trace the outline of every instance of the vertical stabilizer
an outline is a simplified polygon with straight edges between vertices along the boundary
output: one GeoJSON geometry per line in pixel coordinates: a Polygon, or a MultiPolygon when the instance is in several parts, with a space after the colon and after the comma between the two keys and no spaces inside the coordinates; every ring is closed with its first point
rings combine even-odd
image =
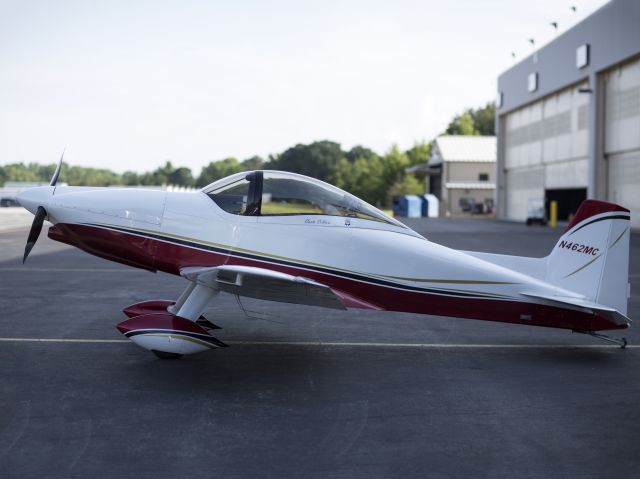
{"type": "Polygon", "coordinates": [[[626,316],[629,289],[628,280],[630,225],[630,211],[618,205],[596,200],[586,200],[580,206],[573,220],[569,225],[547,259],[546,278],[548,282],[564,289],[584,295],[588,300],[614,308],[626,316]]]}

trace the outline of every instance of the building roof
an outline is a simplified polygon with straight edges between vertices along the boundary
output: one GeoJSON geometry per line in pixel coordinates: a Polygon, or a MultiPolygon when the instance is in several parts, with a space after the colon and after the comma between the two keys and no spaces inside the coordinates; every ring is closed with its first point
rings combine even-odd
{"type": "Polygon", "coordinates": [[[443,162],[495,162],[497,153],[497,145],[495,136],[478,136],[449,135],[438,137],[435,141],[435,147],[429,163],[430,166],[439,164],[443,162]]]}
{"type": "Polygon", "coordinates": [[[491,190],[495,189],[495,183],[491,182],[456,181],[458,182],[449,182],[445,183],[445,187],[449,189],[482,189],[491,190]]]}

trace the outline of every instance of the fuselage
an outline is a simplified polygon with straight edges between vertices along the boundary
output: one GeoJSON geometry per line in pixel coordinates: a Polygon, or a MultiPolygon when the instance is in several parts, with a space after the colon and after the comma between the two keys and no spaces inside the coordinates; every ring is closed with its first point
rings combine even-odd
{"type": "Polygon", "coordinates": [[[520,293],[530,291],[551,295],[558,294],[558,288],[533,277],[431,242],[407,227],[363,218],[316,214],[247,216],[230,213],[223,209],[204,192],[182,193],[135,189],[58,187],[46,204],[49,219],[54,225],[47,233],[51,239],[70,244],[97,256],[147,270],[178,274],[182,268],[198,266],[243,265],[265,268],[311,279],[344,293],[354,300],[351,306],[385,310],[458,317],[583,330],[613,329],[617,326],[596,315],[536,302],[520,293]]]}

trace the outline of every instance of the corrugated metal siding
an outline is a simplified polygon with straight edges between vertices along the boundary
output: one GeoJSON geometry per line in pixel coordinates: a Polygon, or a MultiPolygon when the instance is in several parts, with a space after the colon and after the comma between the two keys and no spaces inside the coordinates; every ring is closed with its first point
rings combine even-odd
{"type": "Polygon", "coordinates": [[[610,71],[605,75],[605,143],[604,147],[607,160],[608,172],[608,199],[629,208],[632,212],[631,219],[631,227],[640,228],[640,59],[632,62],[610,71]]]}
{"type": "Polygon", "coordinates": [[[588,186],[588,167],[587,163],[588,141],[587,120],[590,95],[578,92],[578,89],[588,87],[585,82],[566,89],[537,102],[526,106],[505,116],[505,160],[506,216],[510,219],[522,221],[526,219],[528,200],[545,198],[545,188],[580,188],[588,186]]]}

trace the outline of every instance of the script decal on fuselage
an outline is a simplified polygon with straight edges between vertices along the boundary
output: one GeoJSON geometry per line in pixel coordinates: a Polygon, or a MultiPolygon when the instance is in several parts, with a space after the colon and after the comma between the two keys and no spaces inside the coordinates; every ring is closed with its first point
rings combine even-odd
{"type": "Polygon", "coordinates": [[[577,243],[562,240],[559,245],[560,248],[563,248],[580,253],[595,256],[599,253],[599,248],[595,248],[595,247],[577,243]]]}
{"type": "Polygon", "coordinates": [[[308,218],[306,219],[305,220],[305,224],[327,225],[331,225],[332,224],[331,222],[324,219],[314,219],[308,218]]]}

